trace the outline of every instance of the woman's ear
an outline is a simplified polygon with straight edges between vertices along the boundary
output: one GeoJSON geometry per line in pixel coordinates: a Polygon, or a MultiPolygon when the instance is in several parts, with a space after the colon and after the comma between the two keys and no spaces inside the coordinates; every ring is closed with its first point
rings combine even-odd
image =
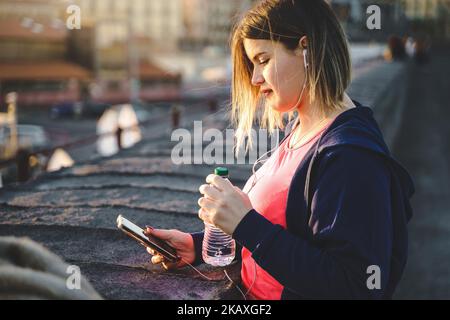
{"type": "Polygon", "coordinates": [[[306,49],[308,46],[308,41],[307,36],[303,36],[299,41],[299,48],[304,49],[306,49]]]}
{"type": "Polygon", "coordinates": [[[307,37],[305,36],[303,36],[299,41],[298,46],[295,50],[295,54],[298,56],[300,56],[304,55],[304,50],[306,50],[308,45],[307,37]]]}

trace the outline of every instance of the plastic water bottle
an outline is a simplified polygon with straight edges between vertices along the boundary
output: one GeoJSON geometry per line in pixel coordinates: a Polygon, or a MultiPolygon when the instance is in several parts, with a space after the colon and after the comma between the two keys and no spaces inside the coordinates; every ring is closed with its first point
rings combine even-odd
{"type": "MultiPolygon", "coordinates": [[[[205,222],[205,226],[204,237],[202,248],[202,256],[204,261],[209,264],[213,266],[225,266],[230,264],[233,260],[235,256],[235,250],[236,246],[235,241],[231,236],[226,234],[220,229],[211,224],[205,222]]],[[[228,179],[228,168],[219,167],[214,170],[215,174],[227,179],[228,179]]]]}

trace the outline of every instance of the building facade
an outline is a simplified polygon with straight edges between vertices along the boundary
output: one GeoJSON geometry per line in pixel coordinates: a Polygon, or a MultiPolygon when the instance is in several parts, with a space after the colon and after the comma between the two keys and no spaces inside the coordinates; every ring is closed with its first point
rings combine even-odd
{"type": "Polygon", "coordinates": [[[81,100],[81,88],[85,82],[90,81],[91,75],[90,71],[68,60],[67,38],[68,32],[64,22],[64,9],[60,1],[26,0],[0,0],[0,98],[3,102],[8,92],[18,92],[18,106],[34,105],[39,106],[49,106],[53,104],[69,100],[81,100]]]}
{"type": "Polygon", "coordinates": [[[228,51],[230,32],[239,15],[250,7],[254,1],[250,0],[230,0],[226,1],[216,0],[183,0],[183,22],[184,30],[183,37],[180,45],[181,49],[194,51],[205,46],[214,46],[225,52],[228,51]]]}

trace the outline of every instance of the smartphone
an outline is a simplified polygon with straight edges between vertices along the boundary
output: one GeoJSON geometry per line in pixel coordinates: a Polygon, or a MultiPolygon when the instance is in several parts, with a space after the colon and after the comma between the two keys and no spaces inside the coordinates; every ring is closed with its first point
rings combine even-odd
{"type": "Polygon", "coordinates": [[[177,254],[174,248],[164,241],[155,237],[150,235],[148,236],[144,234],[144,230],[121,215],[117,216],[117,227],[124,232],[129,236],[136,240],[141,244],[146,247],[148,247],[156,251],[164,257],[167,261],[174,263],[178,262],[181,258],[177,254]]]}

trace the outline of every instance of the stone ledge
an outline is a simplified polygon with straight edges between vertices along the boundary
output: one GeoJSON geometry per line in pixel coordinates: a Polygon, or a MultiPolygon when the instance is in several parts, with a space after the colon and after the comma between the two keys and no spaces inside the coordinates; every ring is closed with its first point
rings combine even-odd
{"type": "MultiPolygon", "coordinates": [[[[187,267],[170,272],[166,272],[159,266],[152,265],[149,261],[150,257],[143,247],[116,230],[67,226],[11,225],[0,225],[0,236],[13,235],[19,237],[27,237],[42,244],[71,264],[79,266],[83,274],[103,297],[114,299],[219,299],[223,294],[238,299],[237,291],[223,273],[223,268],[213,268],[206,265],[199,266],[199,270],[214,281],[207,281],[193,270],[187,267]]],[[[233,281],[238,281],[240,267],[237,262],[225,268],[233,281]]]]}

